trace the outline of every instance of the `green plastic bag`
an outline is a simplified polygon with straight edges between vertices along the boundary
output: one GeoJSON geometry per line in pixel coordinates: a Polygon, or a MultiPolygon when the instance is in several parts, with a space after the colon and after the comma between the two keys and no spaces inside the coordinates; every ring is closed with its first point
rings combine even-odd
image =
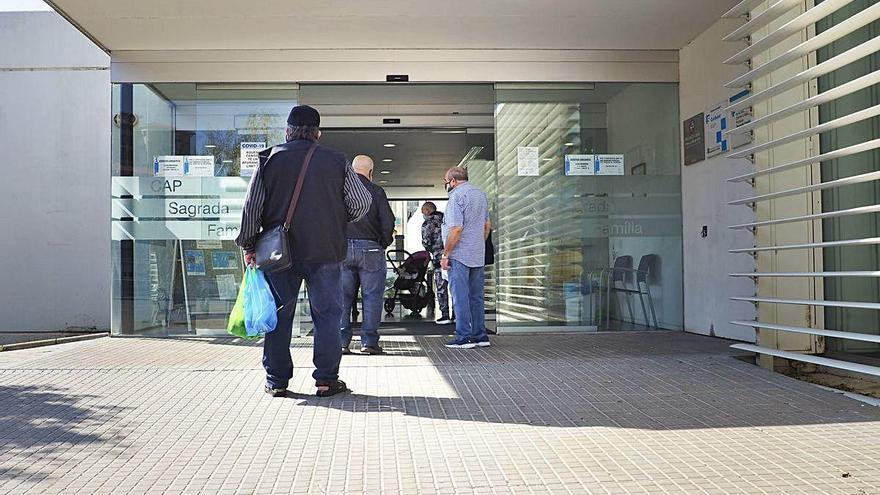
{"type": "Polygon", "coordinates": [[[245,296],[248,277],[244,276],[236,300],[228,320],[227,330],[229,334],[241,338],[254,338],[247,335],[245,323],[245,296]]]}

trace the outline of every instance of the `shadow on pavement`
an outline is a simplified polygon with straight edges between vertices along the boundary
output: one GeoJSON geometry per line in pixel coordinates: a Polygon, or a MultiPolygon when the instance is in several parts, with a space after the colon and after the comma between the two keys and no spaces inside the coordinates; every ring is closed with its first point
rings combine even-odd
{"type": "MultiPolygon", "coordinates": [[[[111,418],[123,412],[126,408],[113,406],[86,406],[79,404],[95,397],[84,395],[69,395],[61,389],[16,386],[0,386],[0,457],[5,454],[20,455],[24,458],[35,456],[46,458],[69,450],[72,445],[101,443],[112,439],[89,431],[99,425],[109,423],[111,418]]],[[[36,474],[25,467],[0,471],[0,480],[36,474]]]]}

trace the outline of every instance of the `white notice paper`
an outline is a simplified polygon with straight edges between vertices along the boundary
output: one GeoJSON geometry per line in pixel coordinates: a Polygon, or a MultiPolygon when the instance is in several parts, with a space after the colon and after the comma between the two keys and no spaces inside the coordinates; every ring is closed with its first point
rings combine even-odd
{"type": "Polygon", "coordinates": [[[214,176],[214,170],[215,160],[213,155],[203,155],[201,156],[188,156],[184,157],[184,174],[188,176],[206,177],[210,177],[214,176]]]}
{"type": "Polygon", "coordinates": [[[156,156],[154,159],[154,176],[175,177],[179,177],[184,175],[184,156],[156,156]]]}
{"type": "Polygon", "coordinates": [[[242,142],[240,145],[240,176],[252,176],[259,164],[259,152],[266,148],[266,142],[242,142]]]}
{"type": "Polygon", "coordinates": [[[565,176],[590,176],[595,175],[594,160],[594,155],[586,155],[577,154],[573,155],[565,155],[565,176]]]}
{"type": "Polygon", "coordinates": [[[517,176],[539,176],[539,147],[517,147],[517,176]]]}
{"type": "Polygon", "coordinates": [[[624,155],[615,154],[613,155],[595,155],[594,164],[595,175],[625,175],[624,160],[624,155]]]}

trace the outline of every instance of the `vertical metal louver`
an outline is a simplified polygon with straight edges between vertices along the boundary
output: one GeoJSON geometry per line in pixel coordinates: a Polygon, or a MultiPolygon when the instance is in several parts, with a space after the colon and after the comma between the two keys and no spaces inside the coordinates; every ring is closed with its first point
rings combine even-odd
{"type": "MultiPolygon", "coordinates": [[[[725,41],[747,41],[747,47],[726,60],[725,64],[747,64],[746,73],[726,84],[731,89],[752,88],[752,94],[729,106],[728,110],[736,110],[769,102],[787,93],[784,104],[766,106],[768,110],[747,124],[726,131],[729,135],[753,133],[755,141],[732,151],[727,157],[755,159],[755,155],[811,139],[815,142],[819,135],[880,116],[880,104],[857,110],[821,123],[815,118],[803,129],[779,135],[768,127],[802,112],[817,112],[818,106],[834,102],[880,83],[880,71],[872,71],[821,92],[814,90],[793,102],[790,92],[880,51],[880,35],[817,62],[817,52],[880,19],[880,2],[875,2],[816,34],[815,24],[851,5],[853,0],[800,1],[796,0],[743,0],[722,17],[729,18],[745,17],[746,23],[725,37],[725,41]],[[777,71],[797,61],[808,61],[804,70],[779,76],[777,71]],[[760,79],[764,80],[758,91],[751,85],[760,79]],[[803,40],[792,43],[792,38],[799,34],[803,40]]],[[[868,137],[860,142],[819,150],[818,146],[806,147],[817,151],[796,159],[770,159],[751,173],[729,178],[729,182],[748,182],[754,185],[761,179],[765,187],[748,196],[729,202],[732,207],[763,208],[756,222],[730,226],[734,229],[751,229],[756,235],[755,246],[731,248],[730,253],[752,255],[797,250],[822,250],[830,248],[880,245],[880,236],[761,245],[759,239],[775,239],[774,235],[759,237],[760,230],[795,224],[818,225],[825,220],[880,213],[880,203],[797,215],[787,215],[766,204],[772,201],[818,198],[822,192],[880,180],[880,171],[866,171],[827,180],[816,176],[804,186],[775,188],[773,178],[799,169],[809,176],[809,169],[819,163],[867,153],[880,148],[880,140],[868,137]]],[[[805,326],[787,325],[762,320],[760,316],[756,321],[734,321],[733,324],[763,330],[875,343],[880,343],[880,336],[856,328],[826,329],[823,321],[814,320],[805,326]]],[[[750,344],[735,344],[736,348],[761,354],[878,376],[879,367],[750,344]]],[[[813,311],[829,308],[850,308],[874,311],[880,310],[880,303],[812,298],[763,297],[759,294],[731,298],[762,305],[795,305],[808,307],[813,311]]],[[[797,271],[762,271],[758,272],[729,274],[734,277],[777,280],[792,277],[807,277],[819,282],[835,278],[880,278],[880,270],[834,271],[808,268],[797,271]]]]}

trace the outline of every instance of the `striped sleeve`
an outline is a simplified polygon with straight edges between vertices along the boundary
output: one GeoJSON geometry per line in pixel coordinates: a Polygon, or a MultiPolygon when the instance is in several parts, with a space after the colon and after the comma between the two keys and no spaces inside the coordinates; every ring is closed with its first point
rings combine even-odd
{"type": "Polygon", "coordinates": [[[254,172],[249,185],[243,208],[241,224],[238,236],[235,241],[237,245],[247,252],[253,252],[254,248],[254,239],[261,230],[261,221],[264,202],[266,197],[266,193],[261,174],[262,167],[258,167],[254,172]]]}
{"type": "Polygon", "coordinates": [[[346,174],[344,184],[344,200],[350,223],[358,221],[368,213],[372,202],[372,197],[370,193],[360,180],[349,163],[346,167],[346,174]]]}

